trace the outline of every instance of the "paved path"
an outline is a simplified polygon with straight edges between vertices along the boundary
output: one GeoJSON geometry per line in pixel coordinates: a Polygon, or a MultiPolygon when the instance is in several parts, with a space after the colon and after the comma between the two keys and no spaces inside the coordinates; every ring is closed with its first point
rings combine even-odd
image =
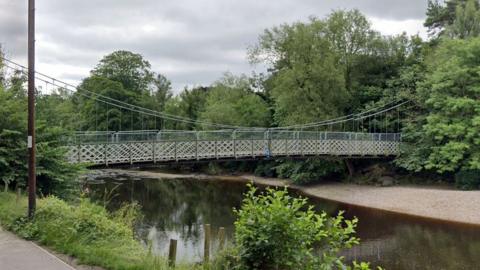
{"type": "Polygon", "coordinates": [[[42,248],[32,242],[21,239],[9,232],[5,231],[0,228],[0,269],[5,270],[75,270],[75,269],[42,248]]]}

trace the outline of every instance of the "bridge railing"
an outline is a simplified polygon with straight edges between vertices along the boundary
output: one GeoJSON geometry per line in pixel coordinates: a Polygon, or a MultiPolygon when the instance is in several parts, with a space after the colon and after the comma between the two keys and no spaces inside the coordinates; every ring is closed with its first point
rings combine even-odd
{"type": "Polygon", "coordinates": [[[158,141],[195,141],[218,140],[313,140],[332,140],[355,141],[401,141],[401,133],[372,133],[350,132],[328,132],[284,130],[226,130],[204,131],[186,131],[164,130],[143,130],[141,131],[121,131],[117,132],[113,131],[81,132],[76,133],[65,141],[71,145],[90,143],[116,143],[127,142],[158,141]]]}
{"type": "Polygon", "coordinates": [[[217,159],[221,158],[268,157],[318,155],[341,156],[388,156],[398,154],[401,135],[396,133],[372,133],[328,132],[265,130],[241,131],[221,130],[217,131],[149,131],[133,132],[77,133],[75,139],[69,140],[68,151],[68,159],[73,163],[85,162],[108,165],[113,164],[143,162],[166,162],[184,160],[217,159]]]}

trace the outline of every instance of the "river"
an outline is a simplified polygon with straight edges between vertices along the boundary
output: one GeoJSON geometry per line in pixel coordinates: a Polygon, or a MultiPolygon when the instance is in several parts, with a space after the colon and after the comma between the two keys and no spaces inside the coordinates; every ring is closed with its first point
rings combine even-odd
{"type": "MultiPolygon", "coordinates": [[[[108,208],[117,209],[122,203],[136,201],[141,205],[144,218],[136,229],[138,236],[146,245],[150,244],[155,253],[165,255],[168,248],[169,239],[178,239],[177,259],[187,261],[200,261],[202,256],[203,240],[203,224],[207,223],[212,225],[213,239],[213,250],[216,245],[216,233],[219,227],[226,227],[227,239],[233,240],[233,225],[235,217],[231,209],[240,207],[243,193],[246,189],[245,183],[228,181],[197,179],[155,179],[135,176],[119,172],[106,174],[100,173],[90,177],[89,184],[92,198],[100,202],[109,201],[108,208]]],[[[319,199],[309,199],[318,211],[323,210],[333,215],[344,209],[346,218],[359,217],[357,235],[361,240],[361,244],[343,253],[348,260],[369,261],[374,266],[379,265],[387,269],[437,269],[480,269],[480,227],[455,224],[397,214],[348,205],[319,199]]]]}

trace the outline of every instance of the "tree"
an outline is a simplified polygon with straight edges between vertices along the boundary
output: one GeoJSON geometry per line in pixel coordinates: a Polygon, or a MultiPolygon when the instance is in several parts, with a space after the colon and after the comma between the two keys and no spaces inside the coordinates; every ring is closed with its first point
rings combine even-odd
{"type": "Polygon", "coordinates": [[[139,54],[127,51],[116,51],[102,58],[99,63],[91,72],[91,76],[83,80],[78,94],[74,95],[74,102],[78,106],[77,110],[82,112],[82,124],[80,128],[84,130],[98,130],[102,131],[111,130],[117,131],[128,130],[162,129],[162,123],[159,116],[153,116],[158,112],[164,111],[167,101],[172,97],[171,82],[163,75],[152,72],[150,63],[139,54]],[[103,98],[101,102],[87,93],[91,92],[135,106],[149,109],[155,112],[144,114],[140,113],[137,108],[132,110],[133,107],[123,108],[107,103],[113,103],[103,98]]]}
{"type": "Polygon", "coordinates": [[[444,2],[441,2],[437,0],[428,0],[427,17],[424,26],[428,28],[430,36],[437,38],[446,35],[453,38],[462,38],[478,36],[479,32],[479,5],[478,0],[448,0],[444,2]]]}
{"type": "Polygon", "coordinates": [[[236,77],[227,73],[223,78],[215,83],[207,96],[204,110],[200,113],[200,120],[214,123],[249,127],[268,127],[270,119],[270,114],[268,106],[264,100],[250,89],[250,82],[246,76],[236,77]]]}
{"type": "MultiPolygon", "coordinates": [[[[179,95],[168,100],[165,106],[165,113],[190,119],[195,120],[199,118],[201,112],[204,110],[208,93],[211,89],[208,87],[196,87],[191,89],[185,88],[179,95]]],[[[166,129],[185,130],[192,130],[196,128],[196,124],[188,122],[183,121],[177,121],[165,119],[165,124],[166,129]]]]}
{"type": "Polygon", "coordinates": [[[83,80],[79,87],[78,91],[74,96],[74,103],[77,111],[81,113],[82,118],[78,118],[76,121],[81,121],[80,130],[103,131],[109,130],[114,131],[125,129],[141,129],[140,118],[139,114],[125,109],[125,110],[107,103],[99,101],[95,98],[91,98],[87,91],[93,92],[97,94],[121,101],[130,104],[138,104],[138,97],[134,92],[126,90],[121,83],[99,76],[92,76],[83,80]]]}
{"type": "Polygon", "coordinates": [[[134,92],[137,94],[141,94],[144,92],[148,92],[154,80],[154,75],[151,69],[150,63],[144,59],[141,55],[127,51],[116,51],[103,57],[95,68],[91,71],[91,75],[106,78],[121,83],[124,88],[134,92]]]}
{"type": "Polygon", "coordinates": [[[415,122],[411,122],[404,130],[406,140],[411,143],[397,163],[401,166],[413,171],[429,170],[439,173],[454,173],[461,170],[480,169],[480,139],[479,135],[480,125],[480,57],[480,38],[465,40],[443,40],[435,52],[427,62],[427,72],[424,80],[418,86],[418,105],[426,114],[422,117],[418,117],[415,122]]]}
{"type": "Polygon", "coordinates": [[[320,34],[324,29],[324,23],[314,19],[309,23],[296,23],[292,25],[283,25],[266,31],[260,38],[260,43],[252,49],[250,57],[254,61],[266,61],[271,64],[271,76],[268,83],[271,87],[270,93],[274,102],[275,111],[274,118],[278,125],[299,124],[339,115],[345,106],[345,101],[349,99],[345,87],[343,73],[336,65],[336,55],[330,48],[330,43],[320,34]]]}
{"type": "Polygon", "coordinates": [[[475,37],[479,36],[480,32],[480,14],[479,5],[477,0],[469,0],[463,5],[457,5],[455,13],[455,18],[452,24],[447,29],[449,36],[453,37],[457,37],[462,39],[470,37],[475,37]]]}
{"type": "MultiPolygon", "coordinates": [[[[58,127],[67,113],[55,95],[51,97],[41,96],[37,99],[38,113],[36,121],[37,131],[37,180],[38,190],[44,194],[54,194],[64,198],[70,195],[76,184],[76,179],[83,166],[70,164],[65,159],[66,149],[60,145],[62,137],[68,134],[64,128],[58,127]]],[[[0,179],[5,183],[5,189],[14,184],[18,187],[25,187],[27,172],[27,155],[25,138],[27,133],[27,121],[25,112],[27,105],[26,91],[23,86],[26,78],[20,73],[16,73],[12,77],[6,78],[4,83],[0,85],[0,179]]]]}

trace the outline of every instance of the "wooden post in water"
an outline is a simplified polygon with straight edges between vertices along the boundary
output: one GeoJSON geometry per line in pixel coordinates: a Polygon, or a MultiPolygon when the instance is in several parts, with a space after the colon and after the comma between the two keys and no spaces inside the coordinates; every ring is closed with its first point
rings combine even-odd
{"type": "Polygon", "coordinates": [[[169,267],[175,268],[176,257],[177,245],[177,240],[175,239],[170,239],[170,243],[168,257],[168,263],[169,267]]]}
{"type": "Polygon", "coordinates": [[[218,251],[219,251],[223,250],[225,243],[225,229],[224,227],[220,227],[218,233],[218,240],[219,244],[218,247],[218,251]]]}
{"type": "Polygon", "coordinates": [[[209,260],[210,254],[210,249],[211,231],[211,225],[209,224],[205,224],[204,227],[205,240],[204,241],[204,267],[208,267],[209,260]]]}

